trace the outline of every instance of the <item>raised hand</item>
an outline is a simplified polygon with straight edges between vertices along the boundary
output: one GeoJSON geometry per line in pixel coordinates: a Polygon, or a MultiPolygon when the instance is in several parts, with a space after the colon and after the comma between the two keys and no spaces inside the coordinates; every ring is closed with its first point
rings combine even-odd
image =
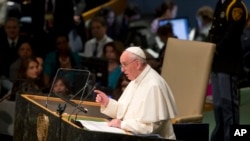
{"type": "Polygon", "coordinates": [[[109,101],[109,97],[103,92],[99,90],[95,90],[93,91],[97,94],[96,98],[96,102],[97,102],[106,107],[107,106],[109,101]]]}

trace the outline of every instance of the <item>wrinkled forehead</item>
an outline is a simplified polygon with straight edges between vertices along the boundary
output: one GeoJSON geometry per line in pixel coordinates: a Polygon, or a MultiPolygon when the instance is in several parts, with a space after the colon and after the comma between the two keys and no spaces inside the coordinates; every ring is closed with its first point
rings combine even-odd
{"type": "Polygon", "coordinates": [[[19,27],[19,24],[17,22],[10,20],[11,21],[7,21],[5,25],[7,27],[19,27]]]}
{"type": "Polygon", "coordinates": [[[28,43],[22,43],[20,47],[18,48],[21,49],[31,49],[31,45],[28,43]]]}
{"type": "Polygon", "coordinates": [[[128,51],[124,51],[121,56],[120,59],[120,63],[125,63],[130,61],[131,59],[132,61],[132,54],[129,52],[128,51]]]}

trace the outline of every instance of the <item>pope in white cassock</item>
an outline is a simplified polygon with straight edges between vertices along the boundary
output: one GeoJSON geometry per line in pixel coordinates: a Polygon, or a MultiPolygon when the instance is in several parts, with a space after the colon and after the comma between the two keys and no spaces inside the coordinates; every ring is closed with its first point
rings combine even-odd
{"type": "Polygon", "coordinates": [[[122,94],[118,101],[115,100],[108,97],[106,94],[99,90],[93,91],[97,94],[96,98],[96,102],[99,102],[101,105],[101,112],[113,118],[108,124],[108,125],[126,130],[136,134],[158,134],[162,137],[168,139],[174,139],[176,138],[174,133],[172,124],[171,119],[174,118],[177,113],[175,101],[172,93],[168,85],[164,79],[153,69],[147,64],[145,55],[143,51],[140,47],[128,47],[123,53],[120,58],[122,72],[129,78],[130,82],[122,94]]]}

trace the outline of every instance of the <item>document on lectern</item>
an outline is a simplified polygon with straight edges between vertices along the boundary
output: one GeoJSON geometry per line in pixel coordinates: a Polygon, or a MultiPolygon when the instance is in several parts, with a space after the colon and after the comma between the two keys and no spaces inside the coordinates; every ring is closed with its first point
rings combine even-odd
{"type": "Polygon", "coordinates": [[[93,131],[108,132],[115,133],[124,134],[128,134],[125,131],[119,128],[113,127],[108,126],[108,123],[104,121],[99,121],[83,120],[76,120],[79,122],[87,129],[93,131]]]}

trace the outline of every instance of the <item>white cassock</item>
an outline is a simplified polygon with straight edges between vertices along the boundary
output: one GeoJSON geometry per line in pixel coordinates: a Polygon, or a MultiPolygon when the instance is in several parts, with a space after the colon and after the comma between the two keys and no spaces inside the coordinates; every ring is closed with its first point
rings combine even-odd
{"type": "Polygon", "coordinates": [[[174,118],[177,113],[175,101],[172,93],[169,87],[164,79],[153,69],[148,65],[143,71],[135,80],[131,81],[121,96],[118,101],[110,99],[107,107],[101,107],[101,112],[113,118],[122,119],[121,128],[125,130],[130,131],[137,134],[158,134],[163,137],[167,139],[175,139],[175,135],[172,126],[171,119],[174,118]]]}

